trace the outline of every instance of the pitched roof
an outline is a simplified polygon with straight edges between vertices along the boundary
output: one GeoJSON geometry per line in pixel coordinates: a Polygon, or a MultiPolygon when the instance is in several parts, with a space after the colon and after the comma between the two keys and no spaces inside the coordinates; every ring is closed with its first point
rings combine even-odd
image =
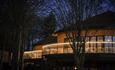
{"type": "MultiPolygon", "coordinates": [[[[106,12],[105,12],[101,14],[94,16],[83,21],[80,21],[80,23],[83,27],[83,29],[107,29],[108,28],[115,29],[115,12],[108,11],[106,12]]],[[[74,24],[73,24],[69,26],[62,29],[62,30],[56,32],[70,31],[71,29],[72,31],[76,29],[76,25],[74,24]]]]}
{"type": "Polygon", "coordinates": [[[87,19],[83,21],[84,27],[95,28],[115,28],[115,12],[107,11],[107,12],[97,15],[93,17],[87,19]]]}

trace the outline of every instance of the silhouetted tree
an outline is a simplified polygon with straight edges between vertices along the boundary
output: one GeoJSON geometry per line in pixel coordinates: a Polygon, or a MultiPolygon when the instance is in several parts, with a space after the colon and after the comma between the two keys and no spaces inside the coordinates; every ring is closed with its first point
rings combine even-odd
{"type": "MultiPolygon", "coordinates": [[[[87,26],[85,29],[83,25],[83,20],[88,18],[97,13],[97,8],[99,4],[99,1],[97,0],[87,0],[89,1],[85,0],[84,1],[80,0],[71,0],[70,3],[72,7],[73,11],[72,9],[72,13],[74,13],[74,15],[73,15],[75,18],[72,23],[63,22],[64,29],[68,29],[71,31],[66,32],[66,35],[67,39],[70,43],[70,45],[73,50],[75,62],[75,66],[76,66],[78,70],[83,70],[84,61],[85,59],[85,48],[86,38],[88,30],[87,26]],[[70,25],[71,27],[72,28],[68,28],[68,26],[66,25],[70,25]]],[[[65,12],[62,11],[63,14],[61,18],[62,18],[62,21],[65,21],[63,15],[67,15],[63,13],[65,12]]],[[[71,17],[70,18],[71,20],[71,17]]]]}
{"type": "MultiPolygon", "coordinates": [[[[32,10],[30,6],[27,2],[27,0],[1,0],[0,3],[0,9],[1,7],[0,14],[0,38],[3,38],[0,40],[1,44],[0,42],[0,47],[4,49],[1,49],[2,53],[3,52],[7,49],[9,52],[13,54],[12,56],[12,60],[11,64],[12,66],[12,70],[22,70],[23,68],[22,69],[23,65],[22,66],[23,62],[23,56],[24,48],[26,45],[27,38],[28,36],[29,30],[33,29],[32,28],[36,23],[36,16],[34,15],[32,10]]],[[[2,64],[2,59],[3,59],[1,56],[1,60],[0,64],[2,67],[3,62],[2,64]]]]}

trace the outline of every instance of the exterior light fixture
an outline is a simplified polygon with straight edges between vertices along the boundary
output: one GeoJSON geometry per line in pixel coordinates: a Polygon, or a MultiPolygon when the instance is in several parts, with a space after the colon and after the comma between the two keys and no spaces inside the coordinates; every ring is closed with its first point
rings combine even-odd
{"type": "Polygon", "coordinates": [[[107,41],[110,42],[109,38],[107,41]]]}
{"type": "Polygon", "coordinates": [[[75,70],[79,69],[75,66],[74,69],[75,70]]]}

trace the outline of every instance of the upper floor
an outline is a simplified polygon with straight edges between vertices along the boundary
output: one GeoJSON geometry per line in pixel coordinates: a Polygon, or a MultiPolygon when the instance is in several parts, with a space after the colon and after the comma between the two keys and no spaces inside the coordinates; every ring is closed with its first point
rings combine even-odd
{"type": "MultiPolygon", "coordinates": [[[[81,32],[81,36],[85,36],[86,34],[85,41],[85,53],[115,53],[115,29],[114,25],[115,21],[114,22],[115,13],[114,13],[109,12],[105,13],[95,16],[84,21],[85,25],[84,23],[84,27],[82,31],[81,32]]],[[[34,47],[33,50],[34,52],[34,50],[41,51],[41,53],[32,52],[30,51],[33,55],[33,53],[44,55],[49,54],[58,54],[73,53],[73,48],[72,50],[70,43],[72,43],[68,41],[67,36],[68,31],[70,33],[74,31],[69,30],[69,28],[73,28],[71,27],[68,28],[68,30],[59,31],[53,34],[52,38],[48,39],[50,40],[54,38],[53,37],[54,35],[57,39],[56,40],[58,41],[54,42],[45,44],[38,44],[34,46],[32,47],[34,47]]],[[[74,32],[74,33],[76,33],[75,29],[74,32]]],[[[26,51],[25,54],[27,54],[26,51]]]]}
{"type": "MultiPolygon", "coordinates": [[[[85,39],[86,40],[85,45],[85,53],[115,53],[115,31],[113,30],[102,30],[104,31],[96,30],[98,31],[89,32],[85,39]]],[[[34,46],[33,51],[25,52],[26,55],[25,58],[42,58],[42,55],[55,54],[62,54],[73,53],[73,50],[70,45],[70,41],[69,43],[66,36],[66,33],[64,32],[60,32],[62,33],[57,33],[57,42],[55,43],[47,44],[43,44],[39,45],[39,44],[34,46]]]]}

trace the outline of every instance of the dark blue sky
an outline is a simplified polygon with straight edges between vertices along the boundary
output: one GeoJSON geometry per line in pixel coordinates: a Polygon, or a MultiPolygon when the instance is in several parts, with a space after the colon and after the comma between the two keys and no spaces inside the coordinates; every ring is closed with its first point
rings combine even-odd
{"type": "MultiPolygon", "coordinates": [[[[69,2],[69,0],[43,0],[45,1],[41,3],[43,4],[40,4],[36,7],[35,12],[36,15],[41,17],[42,18],[47,17],[52,11],[55,16],[56,20],[56,26],[57,24],[56,29],[57,30],[58,30],[62,28],[63,28],[62,22],[63,23],[64,22],[67,23],[73,23],[75,20],[75,14],[74,13],[75,11],[71,6],[69,2]],[[62,17],[63,15],[64,19],[63,21],[62,20],[60,17],[62,17]]],[[[113,2],[111,1],[113,0],[100,0],[100,2],[98,6],[97,5],[97,9],[93,10],[95,9],[91,9],[92,4],[91,6],[90,2],[91,0],[84,0],[84,5],[85,5],[89,8],[85,10],[83,14],[87,12],[88,12],[88,13],[90,17],[95,15],[98,14],[102,13],[109,10],[110,11],[115,11],[115,3],[113,2]],[[89,1],[89,5],[88,6],[88,1],[89,1]]],[[[84,20],[86,18],[84,15],[84,20]]]]}
{"type": "MultiPolygon", "coordinates": [[[[48,17],[51,12],[55,15],[56,22],[55,25],[56,23],[55,31],[57,31],[63,28],[63,23],[70,24],[70,23],[74,23],[76,22],[76,18],[74,17],[78,16],[74,13],[78,11],[74,9],[74,6],[73,8],[70,2],[70,0],[31,0],[31,7],[34,11],[34,13],[38,16],[43,19],[47,17],[48,17]],[[61,17],[63,17],[63,21],[62,19],[61,17]]],[[[84,5],[82,9],[83,10],[82,17],[83,15],[83,19],[81,20],[85,20],[86,18],[86,14],[90,17],[95,16],[95,15],[103,13],[107,11],[115,11],[115,1],[113,0],[99,0],[99,2],[97,6],[96,4],[96,8],[94,8],[92,3],[90,2],[93,0],[81,0],[83,1],[83,5],[84,5]],[[85,9],[83,8],[88,7],[85,9]]],[[[36,35],[38,36],[33,39],[33,43],[36,43],[43,40],[44,38],[42,36],[36,35]]],[[[37,32],[42,31],[44,30],[42,29],[41,31],[38,26],[37,28],[36,26],[35,30],[36,28],[40,31],[37,32]]],[[[44,32],[40,32],[43,33],[44,35],[44,32]]],[[[94,0],[96,1],[98,0],[94,0]]],[[[42,24],[41,22],[40,24],[42,24]]],[[[39,23],[38,24],[39,26],[39,23]]]]}

